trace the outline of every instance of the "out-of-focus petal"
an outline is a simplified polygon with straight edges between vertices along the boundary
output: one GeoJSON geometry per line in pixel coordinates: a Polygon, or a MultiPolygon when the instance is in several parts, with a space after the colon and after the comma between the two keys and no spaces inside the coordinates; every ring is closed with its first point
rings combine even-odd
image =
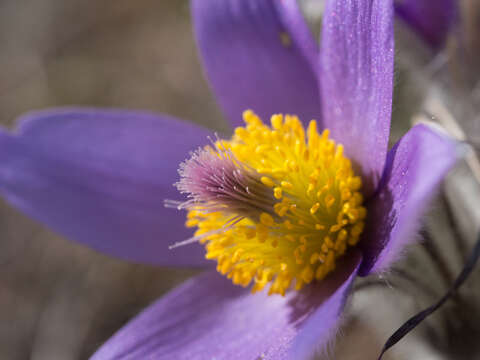
{"type": "Polygon", "coordinates": [[[415,233],[419,226],[421,217],[427,209],[429,203],[436,189],[445,175],[459,157],[459,147],[451,138],[425,125],[416,125],[389,151],[384,175],[378,191],[368,204],[368,223],[363,240],[364,260],[361,267],[360,274],[365,275],[385,269],[400,256],[405,246],[416,238],[415,233]]]}
{"type": "Polygon", "coordinates": [[[317,71],[318,67],[317,67],[319,51],[319,47],[313,36],[308,24],[300,8],[298,0],[282,0],[273,2],[284,26],[288,29],[288,33],[291,35],[295,42],[295,43],[302,52],[314,71],[317,71]]]}
{"type": "Polygon", "coordinates": [[[296,4],[290,0],[192,0],[192,14],[197,42],[206,72],[215,95],[228,118],[234,126],[242,124],[242,112],[247,109],[252,109],[266,121],[275,113],[297,114],[304,122],[314,118],[319,119],[320,113],[317,79],[312,65],[316,60],[316,45],[308,29],[296,4]]]}
{"type": "Polygon", "coordinates": [[[323,282],[306,288],[302,292],[290,293],[283,297],[277,295],[267,296],[265,292],[252,295],[247,289],[232,285],[229,280],[216,273],[208,273],[197,277],[185,283],[148,308],[118,332],[93,355],[92,360],[153,359],[199,360],[214,359],[244,360],[249,359],[279,360],[284,359],[302,359],[305,354],[309,354],[317,347],[324,346],[334,333],[345,302],[345,297],[358,268],[361,258],[356,254],[352,254],[345,266],[323,282]]]}
{"type": "Polygon", "coordinates": [[[396,13],[420,35],[427,42],[434,47],[438,47],[444,44],[449,30],[454,21],[457,14],[456,8],[458,0],[396,0],[395,5],[396,13]]]}
{"type": "Polygon", "coordinates": [[[105,253],[133,261],[166,265],[198,265],[204,263],[203,248],[196,244],[168,251],[168,245],[191,236],[191,231],[184,227],[185,214],[173,209],[164,208],[164,200],[181,198],[172,184],[178,180],[177,167],[187,157],[189,152],[207,141],[208,132],[193,125],[168,117],[130,111],[89,109],[58,109],[29,114],[21,120],[16,134],[0,133],[0,192],[12,205],[33,218],[65,236],[105,253]]]}
{"type": "Polygon", "coordinates": [[[385,161],[389,136],[393,83],[394,53],[393,26],[393,5],[391,0],[331,0],[327,1],[324,15],[320,56],[320,88],[324,125],[331,130],[332,138],[344,145],[346,154],[352,159],[363,175],[365,194],[371,194],[379,180],[385,161]]]}

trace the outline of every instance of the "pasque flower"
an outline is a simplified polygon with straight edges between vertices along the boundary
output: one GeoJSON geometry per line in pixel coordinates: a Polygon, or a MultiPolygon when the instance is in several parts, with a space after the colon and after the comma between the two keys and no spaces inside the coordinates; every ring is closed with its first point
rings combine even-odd
{"type": "Polygon", "coordinates": [[[335,333],[353,278],[387,269],[413,237],[417,224],[437,185],[457,158],[457,145],[446,136],[426,125],[415,126],[387,152],[391,113],[394,63],[393,2],[385,0],[327,0],[320,49],[315,44],[294,0],[196,0],[191,2],[195,31],[204,66],[218,100],[231,124],[239,126],[244,113],[246,125],[237,129],[231,139],[218,140],[207,130],[170,117],[132,111],[70,108],[31,113],[20,120],[15,133],[0,132],[0,189],[5,199],[20,210],[62,234],[106,253],[132,261],[173,266],[205,266],[207,271],[167,294],[119,331],[93,355],[95,359],[302,359],[325,347],[335,333]],[[232,282],[208,266],[213,261],[205,259],[205,247],[195,242],[169,250],[169,245],[192,237],[195,225],[199,227],[193,239],[205,243],[208,257],[218,262],[218,270],[231,278],[232,282]],[[174,184],[191,197],[178,205],[188,210],[187,226],[182,212],[164,207],[164,200],[181,198],[174,184]],[[182,162],[180,179],[176,171],[182,162]],[[213,143],[207,147],[209,134],[213,143]]]}

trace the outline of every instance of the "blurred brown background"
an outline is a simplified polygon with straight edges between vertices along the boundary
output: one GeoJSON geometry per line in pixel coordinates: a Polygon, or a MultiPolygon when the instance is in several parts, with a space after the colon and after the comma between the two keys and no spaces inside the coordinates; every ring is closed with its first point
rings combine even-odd
{"type": "MultiPolygon", "coordinates": [[[[146,0],[135,2],[125,0],[105,1],[50,0],[36,1],[7,0],[0,3],[0,118],[3,125],[12,126],[16,117],[26,111],[53,106],[76,105],[140,108],[171,114],[222,130],[227,129],[203,78],[190,27],[188,1],[160,1],[146,0]]],[[[0,209],[0,359],[14,360],[19,359],[85,359],[107,338],[126,321],[159,295],[193,272],[186,270],[170,270],[130,264],[107,257],[59,237],[21,215],[2,202],[0,209]]]]}
{"type": "MultiPolygon", "coordinates": [[[[197,55],[190,23],[188,0],[96,1],[66,0],[2,0],[0,6],[0,122],[11,128],[16,117],[26,111],[54,106],[75,105],[139,108],[166,113],[194,121],[221,131],[228,131],[202,73],[197,55]]],[[[0,202],[0,359],[70,360],[86,358],[119,327],[157,297],[194,272],[190,270],[174,270],[125,263],[102,255],[57,236],[0,202]]],[[[360,293],[352,308],[357,315],[351,316],[331,358],[358,360],[375,358],[383,342],[406,317],[394,300],[396,291],[387,295],[381,292],[374,298],[360,293]],[[386,330],[379,333],[375,327],[378,321],[386,318],[392,320],[386,330]],[[368,307],[373,308],[375,317],[362,316],[368,307]]],[[[409,85],[409,77],[404,75],[401,61],[397,71],[394,122],[395,138],[403,133],[420,102],[418,94],[425,87],[421,84],[409,85]]],[[[384,359],[410,359],[412,351],[420,359],[443,359],[420,340],[412,338],[395,354],[384,359]]],[[[417,51],[426,63],[431,61],[430,55],[417,51]]],[[[408,46],[412,45],[411,35],[406,35],[408,46]]],[[[408,52],[404,62],[409,66],[408,52]]]]}

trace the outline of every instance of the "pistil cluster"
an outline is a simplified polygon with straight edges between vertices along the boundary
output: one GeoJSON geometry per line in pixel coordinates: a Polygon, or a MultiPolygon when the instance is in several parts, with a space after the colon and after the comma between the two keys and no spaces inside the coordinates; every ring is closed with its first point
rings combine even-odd
{"type": "Polygon", "coordinates": [[[217,140],[213,144],[197,151],[180,168],[181,179],[177,185],[180,191],[188,195],[190,199],[180,206],[188,210],[186,226],[197,227],[195,238],[206,246],[206,258],[217,260],[217,271],[232,279],[233,283],[248,287],[253,281],[252,292],[260,291],[270,283],[269,294],[284,294],[290,288],[300,289],[313,281],[320,281],[335,269],[337,260],[348,251],[348,247],[356,245],[363,230],[366,213],[361,192],[362,180],[353,173],[351,161],[343,155],[343,146],[330,139],[328,129],[319,134],[315,120],[311,120],[306,131],[297,116],[272,115],[270,127],[251,111],[247,110],[244,114],[245,127],[237,127],[231,140],[217,140]]]}

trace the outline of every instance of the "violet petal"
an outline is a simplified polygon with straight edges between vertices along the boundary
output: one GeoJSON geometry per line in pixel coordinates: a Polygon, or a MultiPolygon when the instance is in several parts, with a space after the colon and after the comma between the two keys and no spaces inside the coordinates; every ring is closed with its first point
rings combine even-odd
{"type": "Polygon", "coordinates": [[[445,43],[448,33],[454,21],[457,14],[457,0],[439,0],[435,1],[429,0],[397,0],[395,4],[396,13],[409,25],[427,42],[434,47],[439,47],[445,43]]]}
{"type": "Polygon", "coordinates": [[[459,157],[459,149],[457,143],[443,134],[425,125],[416,125],[389,151],[384,175],[378,191],[368,204],[367,226],[362,241],[362,246],[364,253],[364,259],[360,271],[360,275],[367,275],[372,272],[378,272],[385,269],[401,255],[405,246],[416,239],[415,232],[420,224],[421,217],[427,209],[429,203],[436,189],[445,175],[459,157]]]}
{"type": "Polygon", "coordinates": [[[320,57],[320,87],[324,126],[331,130],[332,138],[345,146],[345,152],[352,160],[363,176],[365,194],[371,194],[379,181],[386,157],[390,125],[394,68],[393,7],[391,0],[365,0],[361,1],[343,0],[332,0],[327,2],[324,15],[320,57]]]}
{"type": "Polygon", "coordinates": [[[11,204],[26,214],[63,235],[105,253],[138,262],[167,265],[199,265],[205,263],[203,247],[196,244],[170,251],[167,246],[191,236],[192,231],[184,227],[185,213],[164,207],[164,199],[183,199],[173,185],[179,178],[177,171],[179,163],[187,157],[189,151],[206,142],[209,132],[191,124],[164,116],[131,111],[91,109],[72,109],[66,108],[31,113],[21,119],[17,134],[0,133],[0,192],[11,204]]]}
{"type": "Polygon", "coordinates": [[[248,289],[232,285],[230,281],[217,273],[212,272],[204,274],[192,279],[174,290],[145,310],[117,333],[93,355],[92,360],[127,359],[162,359],[191,360],[218,359],[240,360],[249,359],[275,360],[286,359],[301,359],[304,354],[309,354],[316,348],[324,346],[335,332],[346,294],[355,275],[361,258],[355,254],[341,270],[319,283],[306,288],[300,292],[292,292],[283,297],[278,295],[268,296],[264,292],[251,295],[248,289]]]}
{"type": "Polygon", "coordinates": [[[320,109],[316,76],[311,64],[315,61],[308,56],[313,54],[316,47],[308,28],[304,22],[298,9],[290,0],[285,2],[276,0],[192,0],[192,13],[197,42],[206,72],[214,92],[227,117],[234,126],[243,124],[242,115],[244,110],[251,109],[267,122],[273,113],[282,113],[297,114],[304,122],[314,118],[319,119],[320,109]]]}

